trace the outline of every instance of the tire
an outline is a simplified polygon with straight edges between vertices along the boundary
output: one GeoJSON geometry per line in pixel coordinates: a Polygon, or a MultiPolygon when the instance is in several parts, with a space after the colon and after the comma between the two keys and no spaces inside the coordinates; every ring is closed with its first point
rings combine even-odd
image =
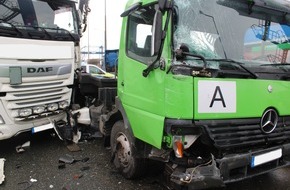
{"type": "Polygon", "coordinates": [[[143,169],[143,159],[137,158],[137,152],[134,139],[127,129],[125,129],[123,121],[119,121],[114,124],[114,125],[111,132],[110,142],[112,154],[112,159],[115,166],[125,178],[130,179],[134,179],[140,177],[143,169]]]}

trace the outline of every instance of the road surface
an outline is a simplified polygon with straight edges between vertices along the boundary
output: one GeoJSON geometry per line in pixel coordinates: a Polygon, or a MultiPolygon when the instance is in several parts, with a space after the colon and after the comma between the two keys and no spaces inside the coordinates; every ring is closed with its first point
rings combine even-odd
{"type": "MultiPolygon", "coordinates": [[[[71,152],[64,143],[50,133],[46,132],[27,138],[19,138],[7,141],[0,142],[0,158],[6,158],[4,173],[5,175],[5,181],[0,185],[0,189],[11,190],[44,190],[48,189],[75,190],[142,190],[163,190],[167,189],[163,184],[162,173],[153,173],[141,179],[132,181],[124,179],[115,169],[110,160],[110,150],[104,148],[102,139],[98,139],[88,140],[77,144],[81,150],[76,152],[71,152]],[[30,140],[30,146],[21,153],[16,152],[15,147],[27,141],[25,140],[30,140]],[[59,160],[70,158],[69,155],[76,161],[71,164],[60,164],[59,160]]],[[[247,180],[230,184],[225,188],[220,189],[225,190],[290,190],[290,168],[285,168],[274,171],[270,173],[247,180]]]]}

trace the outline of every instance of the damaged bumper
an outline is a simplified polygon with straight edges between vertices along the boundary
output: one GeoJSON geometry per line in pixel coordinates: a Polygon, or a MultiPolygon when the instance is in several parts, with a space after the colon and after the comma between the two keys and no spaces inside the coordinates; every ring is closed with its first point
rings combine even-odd
{"type": "Polygon", "coordinates": [[[262,174],[280,168],[290,165],[290,143],[283,145],[274,147],[248,153],[235,154],[226,156],[220,159],[212,158],[211,162],[206,164],[201,165],[191,168],[181,168],[175,164],[166,167],[166,172],[171,173],[170,178],[171,184],[172,182],[176,189],[181,189],[175,186],[182,187],[186,187],[190,190],[212,188],[225,186],[225,184],[241,180],[262,174]]]}
{"type": "Polygon", "coordinates": [[[192,168],[188,168],[184,171],[186,172],[179,171],[179,169],[175,170],[171,175],[171,181],[175,184],[173,185],[175,189],[180,189],[176,186],[182,187],[183,186],[189,187],[187,188],[191,190],[200,189],[219,187],[225,186],[224,185],[224,183],[221,177],[220,171],[217,167],[217,165],[214,159],[210,163],[206,165],[202,165],[192,168]]]}

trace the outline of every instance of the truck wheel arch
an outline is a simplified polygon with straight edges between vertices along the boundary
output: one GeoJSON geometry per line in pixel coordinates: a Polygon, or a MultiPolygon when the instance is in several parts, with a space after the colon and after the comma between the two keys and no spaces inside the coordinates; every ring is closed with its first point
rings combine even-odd
{"type": "Polygon", "coordinates": [[[117,96],[115,100],[115,101],[117,109],[118,109],[121,114],[124,124],[124,126],[131,134],[133,138],[134,136],[134,134],[129,121],[127,115],[123,106],[119,98],[117,96]]]}

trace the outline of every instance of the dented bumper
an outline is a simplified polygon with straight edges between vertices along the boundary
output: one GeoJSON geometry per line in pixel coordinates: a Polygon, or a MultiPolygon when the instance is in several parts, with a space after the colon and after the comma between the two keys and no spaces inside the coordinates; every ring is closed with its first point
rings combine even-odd
{"type": "Polygon", "coordinates": [[[241,180],[262,174],[280,168],[285,167],[290,165],[290,143],[282,145],[261,150],[240,154],[235,154],[226,156],[220,159],[213,158],[210,163],[205,164],[201,165],[191,168],[184,168],[180,167],[175,164],[167,165],[166,170],[167,173],[171,173],[170,180],[173,185],[176,189],[181,189],[175,187],[181,187],[185,186],[190,190],[200,189],[204,189],[225,186],[225,184],[241,180]]]}

